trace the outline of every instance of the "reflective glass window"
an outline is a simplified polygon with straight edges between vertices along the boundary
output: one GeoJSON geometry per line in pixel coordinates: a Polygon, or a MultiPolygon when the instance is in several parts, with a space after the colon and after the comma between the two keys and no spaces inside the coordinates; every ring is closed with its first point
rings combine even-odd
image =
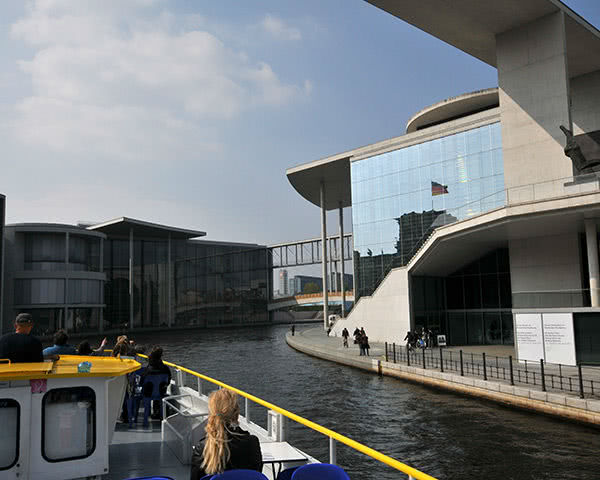
{"type": "Polygon", "coordinates": [[[13,399],[0,399],[0,423],[3,427],[0,430],[0,471],[12,468],[18,460],[19,452],[19,444],[20,438],[19,434],[20,414],[20,407],[18,402],[13,399]]]}
{"type": "Polygon", "coordinates": [[[73,387],[53,389],[45,394],[42,401],[42,455],[48,462],[57,462],[78,459],[88,457],[94,452],[96,443],[96,416],[95,393],[90,387],[73,387]]]}

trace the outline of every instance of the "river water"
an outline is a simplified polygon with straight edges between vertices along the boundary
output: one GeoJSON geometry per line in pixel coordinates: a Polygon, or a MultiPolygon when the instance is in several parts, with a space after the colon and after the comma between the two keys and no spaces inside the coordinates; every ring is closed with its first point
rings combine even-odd
{"type": "MultiPolygon", "coordinates": [[[[558,420],[541,415],[513,410],[499,405],[436,390],[365,372],[308,356],[289,348],[284,339],[288,326],[143,333],[133,335],[139,344],[160,344],[165,350],[164,358],[235,386],[356,440],[440,479],[526,480],[531,479],[600,479],[600,430],[558,420]]],[[[355,480],[407,478],[394,470],[342,445],[338,445],[338,462],[355,480]]],[[[311,430],[292,423],[288,441],[322,461],[328,461],[328,439],[311,430]]],[[[266,426],[266,409],[257,407],[251,411],[253,421],[266,426]]]]}

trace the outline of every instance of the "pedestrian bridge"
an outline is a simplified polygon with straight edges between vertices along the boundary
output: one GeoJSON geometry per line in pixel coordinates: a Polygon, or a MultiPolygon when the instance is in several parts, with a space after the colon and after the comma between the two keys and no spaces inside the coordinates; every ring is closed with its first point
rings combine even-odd
{"type": "MultiPolygon", "coordinates": [[[[298,305],[323,305],[323,295],[322,291],[317,293],[307,294],[301,294],[293,296],[271,299],[268,305],[268,310],[271,311],[298,305]]],[[[340,303],[342,300],[342,292],[328,292],[328,304],[340,303]]],[[[345,291],[345,298],[346,302],[354,302],[354,290],[345,291]]]]}

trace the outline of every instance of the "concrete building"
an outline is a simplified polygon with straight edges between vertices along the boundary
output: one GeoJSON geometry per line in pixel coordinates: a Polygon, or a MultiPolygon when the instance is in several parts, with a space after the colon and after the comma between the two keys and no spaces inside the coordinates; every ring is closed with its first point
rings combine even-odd
{"type": "Polygon", "coordinates": [[[268,268],[266,247],[261,245],[199,240],[206,232],[182,229],[124,217],[94,225],[28,224],[5,225],[3,233],[5,266],[0,287],[4,287],[2,332],[10,330],[16,313],[27,312],[32,314],[36,322],[36,334],[52,334],[59,327],[75,333],[137,330],[170,327],[200,327],[268,323],[268,268]]]}
{"type": "Polygon", "coordinates": [[[600,124],[600,32],[558,0],[505,1],[467,0],[451,5],[444,0],[429,0],[425,3],[371,0],[373,4],[498,69],[498,87],[449,98],[418,112],[409,121],[404,135],[287,169],[288,180],[303,197],[322,208],[322,231],[326,232],[325,211],[352,206],[356,303],[348,318],[335,328],[365,326],[371,339],[401,343],[407,330],[428,327],[447,335],[450,344],[515,343],[519,358],[560,363],[600,361],[600,303],[598,253],[598,221],[600,217],[600,181],[597,173],[578,169],[564,151],[566,140],[561,124],[587,143],[588,160],[600,160],[600,146],[597,141],[600,124]]]}

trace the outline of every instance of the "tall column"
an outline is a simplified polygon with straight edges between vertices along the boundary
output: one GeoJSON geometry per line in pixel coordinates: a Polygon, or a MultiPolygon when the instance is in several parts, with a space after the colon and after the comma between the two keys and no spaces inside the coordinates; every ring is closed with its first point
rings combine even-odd
{"type": "Polygon", "coordinates": [[[345,279],[344,250],[344,239],[343,216],[343,209],[341,201],[339,207],[339,225],[340,247],[339,251],[340,253],[340,264],[341,268],[340,279],[340,285],[342,298],[341,299],[341,317],[344,318],[345,316],[345,279]]]}
{"type": "MultiPolygon", "coordinates": [[[[99,253],[99,272],[102,273],[104,272],[104,238],[100,238],[99,253]]],[[[104,326],[104,307],[100,307],[99,315],[98,319],[99,325],[99,332],[102,333],[104,326]]],[[[101,283],[100,286],[101,290],[100,293],[101,303],[103,304],[105,303],[104,292],[104,283],[101,283]]]]}
{"type": "Polygon", "coordinates": [[[600,306],[600,296],[598,288],[600,287],[600,272],[598,256],[598,245],[596,227],[596,222],[592,219],[585,219],[585,224],[588,264],[590,290],[591,306],[596,307],[600,306]]]}
{"type": "Polygon", "coordinates": [[[322,246],[321,260],[322,258],[323,294],[323,304],[324,328],[328,329],[328,296],[327,267],[327,243],[326,218],[325,187],[324,182],[321,182],[320,187],[321,220],[321,230],[322,236],[321,240],[322,246]]]}
{"type": "Polygon", "coordinates": [[[169,232],[168,236],[167,253],[167,304],[168,314],[167,323],[170,328],[172,324],[172,270],[171,266],[172,262],[171,257],[171,235],[169,232]]]}
{"type": "Polygon", "coordinates": [[[69,290],[69,249],[70,237],[69,232],[66,232],[65,237],[65,276],[64,283],[65,281],[64,290],[64,312],[62,321],[58,328],[67,329],[68,308],[69,290]]]}
{"type": "Polygon", "coordinates": [[[134,253],[133,232],[133,228],[130,228],[129,231],[129,329],[133,331],[134,323],[134,309],[133,286],[134,281],[133,276],[133,259],[134,253]]]}

